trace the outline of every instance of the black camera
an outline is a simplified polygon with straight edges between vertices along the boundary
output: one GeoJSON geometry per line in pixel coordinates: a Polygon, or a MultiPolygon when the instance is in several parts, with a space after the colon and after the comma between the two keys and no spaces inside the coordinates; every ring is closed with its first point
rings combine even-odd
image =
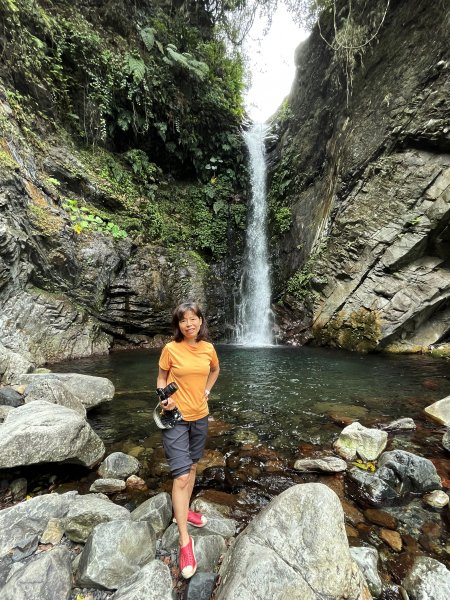
{"type": "MultiPolygon", "coordinates": [[[[182,416],[177,407],[172,410],[160,410],[160,405],[159,402],[154,411],[153,416],[156,425],[161,429],[172,429],[178,421],[182,420],[182,416]]],[[[158,395],[160,403],[165,405],[172,394],[178,390],[178,386],[173,381],[164,388],[156,388],[156,394],[158,395]]]]}

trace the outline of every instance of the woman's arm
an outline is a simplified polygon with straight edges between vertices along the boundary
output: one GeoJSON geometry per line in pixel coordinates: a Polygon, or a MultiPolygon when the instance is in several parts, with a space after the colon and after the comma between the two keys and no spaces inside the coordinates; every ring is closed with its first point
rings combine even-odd
{"type": "Polygon", "coordinates": [[[214,369],[211,369],[206,383],[205,390],[205,395],[208,396],[212,388],[216,382],[218,378],[220,372],[220,368],[219,366],[214,369]]]}

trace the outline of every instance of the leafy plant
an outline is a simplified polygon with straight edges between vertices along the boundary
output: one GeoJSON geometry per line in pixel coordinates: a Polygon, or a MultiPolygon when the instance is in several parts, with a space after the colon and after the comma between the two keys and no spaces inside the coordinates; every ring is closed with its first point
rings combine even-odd
{"type": "Polygon", "coordinates": [[[127,237],[127,232],[111,221],[106,221],[97,215],[95,215],[87,206],[79,207],[77,199],[66,199],[63,206],[69,214],[69,217],[72,223],[74,232],[78,234],[88,231],[95,231],[109,234],[116,239],[122,239],[127,237]]]}

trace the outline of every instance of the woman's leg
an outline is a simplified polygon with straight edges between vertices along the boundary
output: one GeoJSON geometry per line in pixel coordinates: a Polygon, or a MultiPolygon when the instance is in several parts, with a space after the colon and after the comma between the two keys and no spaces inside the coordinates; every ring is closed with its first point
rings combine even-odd
{"type": "MultiPolygon", "coordinates": [[[[193,486],[192,479],[192,468],[190,472],[182,475],[173,480],[172,495],[172,499],[173,509],[179,532],[179,540],[180,546],[185,546],[189,541],[189,536],[187,528],[187,520],[190,498],[193,486]]],[[[195,480],[195,469],[193,479],[195,480]]]]}

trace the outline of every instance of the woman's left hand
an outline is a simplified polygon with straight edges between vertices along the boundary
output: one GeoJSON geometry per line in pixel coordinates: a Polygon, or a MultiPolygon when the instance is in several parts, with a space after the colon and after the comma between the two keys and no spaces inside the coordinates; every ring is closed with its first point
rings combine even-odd
{"type": "Polygon", "coordinates": [[[163,403],[162,401],[160,404],[162,409],[165,410],[172,410],[177,407],[173,399],[172,398],[168,398],[168,400],[163,403]]]}

